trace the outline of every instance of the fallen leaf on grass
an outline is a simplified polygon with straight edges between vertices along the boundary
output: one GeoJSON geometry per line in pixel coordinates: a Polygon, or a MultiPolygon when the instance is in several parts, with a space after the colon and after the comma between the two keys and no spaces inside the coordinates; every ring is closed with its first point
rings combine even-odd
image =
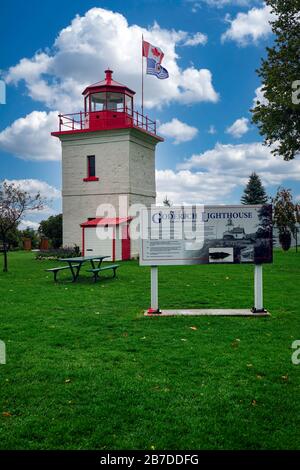
{"type": "Polygon", "coordinates": [[[284,375],[280,377],[285,381],[289,380],[288,379],[288,375],[284,375]]]}
{"type": "Polygon", "coordinates": [[[191,326],[190,329],[194,331],[198,329],[196,326],[191,326]]]}
{"type": "Polygon", "coordinates": [[[4,412],[1,414],[5,417],[10,417],[13,415],[9,412],[4,412]]]}
{"type": "Polygon", "coordinates": [[[257,402],[254,398],[251,403],[253,405],[251,406],[256,406],[257,404],[257,402]]]}

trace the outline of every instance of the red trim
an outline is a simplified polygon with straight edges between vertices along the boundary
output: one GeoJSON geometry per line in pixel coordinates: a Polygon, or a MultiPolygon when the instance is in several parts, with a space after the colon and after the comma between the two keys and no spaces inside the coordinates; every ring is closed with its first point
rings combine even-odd
{"type": "Polygon", "coordinates": [[[106,225],[112,226],[119,225],[123,223],[128,222],[132,220],[132,217],[124,217],[122,218],[95,218],[91,220],[84,221],[81,225],[80,223],[81,227],[95,227],[99,225],[101,226],[106,225]]]}
{"type": "Polygon", "coordinates": [[[83,226],[82,229],[82,256],[86,255],[84,254],[85,250],[85,231],[84,233],[85,228],[83,226]]]}
{"type": "Polygon", "coordinates": [[[91,158],[94,158],[95,160],[95,155],[88,155],[87,158],[87,177],[83,178],[84,183],[85,182],[94,181],[98,181],[99,179],[98,177],[94,176],[91,175],[91,158]]]}
{"type": "Polygon", "coordinates": [[[115,229],[113,229],[113,233],[112,248],[112,260],[114,263],[116,256],[116,233],[115,229]]]}
{"type": "Polygon", "coordinates": [[[160,309],[154,309],[150,307],[147,312],[148,315],[152,315],[152,314],[156,315],[161,313],[160,309]]]}
{"type": "Polygon", "coordinates": [[[122,229],[122,236],[121,240],[122,252],[122,260],[129,260],[131,257],[131,245],[129,233],[129,224],[125,224],[127,225],[123,225],[120,229],[122,229]]]}
{"type": "Polygon", "coordinates": [[[99,181],[99,177],[85,177],[87,178],[83,178],[84,183],[85,182],[94,181],[99,181]]]}
{"type": "MultiPolygon", "coordinates": [[[[91,177],[90,166],[91,168],[90,161],[91,156],[87,156],[87,178],[90,178],[91,177]]],[[[95,176],[94,174],[93,176],[95,176]]]]}

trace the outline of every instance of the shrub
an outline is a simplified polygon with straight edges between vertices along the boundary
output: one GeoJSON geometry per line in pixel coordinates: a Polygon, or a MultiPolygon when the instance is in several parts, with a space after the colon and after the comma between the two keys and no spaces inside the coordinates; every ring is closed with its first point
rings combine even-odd
{"type": "Polygon", "coordinates": [[[76,245],[73,247],[65,247],[57,249],[42,250],[37,253],[36,258],[38,260],[56,260],[60,258],[63,258],[76,257],[81,255],[80,248],[76,245]]]}

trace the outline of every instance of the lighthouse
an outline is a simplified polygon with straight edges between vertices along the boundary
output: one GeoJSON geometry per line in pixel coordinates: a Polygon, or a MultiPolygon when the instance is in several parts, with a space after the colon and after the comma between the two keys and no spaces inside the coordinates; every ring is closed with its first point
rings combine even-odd
{"type": "Polygon", "coordinates": [[[60,114],[58,130],[51,134],[60,139],[62,151],[62,196],[63,218],[63,246],[80,246],[83,255],[109,255],[111,259],[127,259],[138,254],[138,243],[130,240],[130,217],[124,217],[124,203],[127,210],[134,204],[142,204],[148,207],[156,201],[155,174],[155,150],[157,143],[164,140],[156,133],[156,123],[137,111],[134,106],[134,90],[112,79],[113,71],[108,69],[105,73],[105,79],[89,86],[83,91],[84,110],[74,114],[60,114]],[[105,204],[114,207],[115,217],[99,217],[99,207],[105,204]],[[113,240],[98,236],[102,228],[112,227],[113,240]]]}

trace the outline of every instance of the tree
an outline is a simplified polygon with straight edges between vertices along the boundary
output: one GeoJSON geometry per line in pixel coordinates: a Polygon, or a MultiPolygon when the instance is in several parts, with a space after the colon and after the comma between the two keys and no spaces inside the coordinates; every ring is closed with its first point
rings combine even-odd
{"type": "Polygon", "coordinates": [[[272,239],[273,224],[272,215],[272,205],[270,204],[263,204],[258,213],[259,222],[257,230],[257,237],[259,238],[272,239]]]}
{"type": "Polygon", "coordinates": [[[8,250],[12,249],[10,248],[15,248],[19,247],[21,242],[21,238],[20,233],[16,224],[15,228],[14,226],[11,230],[10,229],[6,236],[6,242],[8,250]]]}
{"type": "Polygon", "coordinates": [[[268,197],[262,184],[259,176],[254,172],[250,176],[241,199],[242,204],[264,204],[268,201],[268,197]]]}
{"type": "Polygon", "coordinates": [[[44,202],[39,193],[32,195],[27,192],[22,190],[18,184],[5,182],[0,184],[0,239],[3,245],[4,263],[3,271],[8,272],[8,262],[7,258],[8,246],[8,237],[12,230],[16,228],[25,212],[29,210],[39,210],[43,208],[44,202]]]}
{"type": "Polygon", "coordinates": [[[272,29],[275,36],[274,46],[267,49],[267,58],[262,60],[261,67],[257,72],[262,81],[262,92],[264,97],[263,101],[257,101],[256,106],[251,110],[253,114],[252,119],[258,126],[260,133],[264,137],[266,145],[271,146],[273,155],[282,156],[284,160],[291,160],[300,153],[300,36],[299,9],[299,0],[266,0],[274,15],[272,23],[272,29]]]}
{"type": "Polygon", "coordinates": [[[272,202],[273,202],[273,218],[279,232],[279,240],[283,250],[288,251],[291,245],[291,239],[292,235],[296,237],[297,226],[297,222],[299,219],[300,209],[299,205],[293,203],[291,191],[288,189],[283,188],[279,188],[275,197],[272,202]]]}
{"type": "Polygon", "coordinates": [[[41,221],[39,229],[39,232],[43,234],[50,239],[53,248],[59,248],[62,244],[62,214],[59,214],[55,216],[50,216],[47,220],[41,221]]]}
{"type": "Polygon", "coordinates": [[[37,248],[39,244],[39,239],[38,232],[32,228],[28,227],[27,228],[19,232],[19,234],[22,239],[27,238],[28,238],[31,240],[31,244],[32,248],[37,248]]]}

